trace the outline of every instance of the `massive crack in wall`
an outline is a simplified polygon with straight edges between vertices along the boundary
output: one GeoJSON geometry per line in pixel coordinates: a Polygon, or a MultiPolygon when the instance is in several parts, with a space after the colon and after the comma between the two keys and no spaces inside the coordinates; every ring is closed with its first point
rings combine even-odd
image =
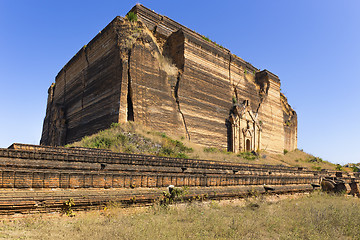
{"type": "Polygon", "coordinates": [[[207,146],[228,149],[231,128],[229,124],[229,116],[234,100],[241,103],[246,100],[261,126],[262,131],[260,149],[281,153],[285,149],[292,150],[296,148],[296,137],[297,125],[296,114],[287,102],[280,99],[280,81],[277,76],[265,70],[261,71],[213,42],[205,40],[202,36],[164,16],[159,15],[140,5],[136,5],[132,10],[138,15],[138,22],[132,22],[120,17],[116,18],[88,44],[83,47],[58,74],[55,84],[50,91],[41,144],[52,145],[62,145],[79,140],[83,137],[109,127],[112,122],[136,121],[159,131],[186,136],[194,142],[207,146]]]}
{"type": "Polygon", "coordinates": [[[159,131],[168,132],[172,128],[172,133],[184,135],[185,129],[182,117],[179,111],[179,104],[176,98],[176,86],[178,74],[178,70],[168,57],[163,55],[161,48],[152,34],[143,27],[141,23],[138,23],[138,28],[141,32],[141,36],[138,37],[131,49],[131,58],[129,61],[129,77],[131,77],[132,99],[135,121],[141,122],[159,131]]]}

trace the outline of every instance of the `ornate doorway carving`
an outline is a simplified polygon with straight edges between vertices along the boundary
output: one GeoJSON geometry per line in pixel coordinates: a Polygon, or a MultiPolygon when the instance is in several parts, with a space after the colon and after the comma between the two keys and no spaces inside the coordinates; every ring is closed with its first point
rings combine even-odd
{"type": "Polygon", "coordinates": [[[252,111],[249,102],[249,100],[245,100],[242,104],[236,103],[231,110],[229,121],[231,124],[231,150],[236,153],[246,151],[255,151],[260,149],[261,127],[256,117],[252,111]]]}

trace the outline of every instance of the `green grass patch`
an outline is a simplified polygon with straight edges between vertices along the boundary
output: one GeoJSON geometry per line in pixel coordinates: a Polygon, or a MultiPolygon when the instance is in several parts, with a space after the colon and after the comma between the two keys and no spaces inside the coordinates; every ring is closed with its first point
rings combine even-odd
{"type": "Polygon", "coordinates": [[[202,37],[205,41],[212,42],[208,37],[202,35],[202,37]]]}
{"type": "Polygon", "coordinates": [[[336,170],[341,171],[343,170],[343,167],[339,164],[337,164],[335,168],[336,170]]]}
{"type": "Polygon", "coordinates": [[[129,12],[126,16],[126,19],[130,21],[131,22],[136,22],[137,20],[137,14],[133,12],[129,12]]]}
{"type": "Polygon", "coordinates": [[[207,147],[203,149],[204,152],[209,153],[215,153],[220,151],[216,148],[211,147],[207,147]]]}
{"type": "Polygon", "coordinates": [[[320,171],[321,171],[322,168],[319,166],[313,166],[311,167],[313,170],[320,171]]]}
{"type": "Polygon", "coordinates": [[[255,160],[256,158],[256,157],[253,153],[249,152],[242,152],[237,155],[237,156],[247,160],[255,160]]]}
{"type": "Polygon", "coordinates": [[[80,142],[66,146],[69,147],[73,146],[82,147],[103,149],[107,149],[118,152],[141,154],[148,154],[167,157],[190,158],[187,153],[192,153],[193,151],[192,147],[187,147],[184,143],[179,140],[175,140],[167,136],[165,133],[149,131],[144,132],[136,130],[138,127],[130,123],[126,124],[112,123],[110,128],[99,132],[91,136],[84,137],[80,142]]]}

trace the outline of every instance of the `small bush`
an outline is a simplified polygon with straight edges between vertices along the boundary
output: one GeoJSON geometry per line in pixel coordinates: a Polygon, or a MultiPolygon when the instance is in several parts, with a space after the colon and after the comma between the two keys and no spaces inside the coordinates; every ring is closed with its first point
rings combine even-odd
{"type": "Polygon", "coordinates": [[[189,156],[184,153],[179,153],[175,156],[178,158],[189,159],[189,156]]]}
{"type": "Polygon", "coordinates": [[[112,128],[116,128],[120,126],[120,124],[118,123],[113,122],[110,127],[112,128]]]}
{"type": "Polygon", "coordinates": [[[319,163],[323,162],[323,159],[319,157],[314,157],[312,158],[311,158],[307,161],[310,162],[315,163],[319,163]]]}
{"type": "Polygon", "coordinates": [[[221,152],[220,153],[228,155],[231,155],[233,153],[226,150],[227,149],[223,149],[219,151],[221,152]]]}
{"type": "Polygon", "coordinates": [[[96,136],[92,143],[91,143],[90,147],[97,148],[106,149],[110,148],[112,144],[112,140],[106,137],[102,136],[96,136]]]}
{"type": "Polygon", "coordinates": [[[186,147],[181,141],[175,140],[170,139],[170,142],[174,145],[176,145],[174,146],[180,150],[178,151],[187,152],[193,152],[193,149],[191,148],[186,147]]]}
{"type": "Polygon", "coordinates": [[[221,45],[215,42],[214,42],[216,46],[220,47],[220,48],[224,49],[225,48],[221,45]]]}
{"type": "Polygon", "coordinates": [[[255,160],[256,158],[256,157],[253,153],[249,152],[242,152],[237,155],[237,156],[247,160],[255,160]]]}
{"type": "Polygon", "coordinates": [[[237,104],[237,102],[238,102],[236,97],[234,96],[233,95],[232,100],[233,104],[237,104]]]}
{"type": "Polygon", "coordinates": [[[129,12],[126,16],[126,19],[130,21],[131,22],[136,22],[137,20],[137,14],[133,12],[129,12]]]}
{"type": "Polygon", "coordinates": [[[360,169],[356,166],[352,166],[351,168],[353,172],[360,172],[360,169]]]}
{"type": "Polygon", "coordinates": [[[218,152],[218,149],[216,148],[210,147],[206,147],[208,148],[204,148],[203,151],[209,153],[213,153],[218,152]]]}
{"type": "Polygon", "coordinates": [[[284,155],[288,153],[288,150],[284,149],[284,155]]]}
{"type": "Polygon", "coordinates": [[[163,138],[167,138],[167,135],[164,133],[159,133],[159,135],[163,138]]]}
{"type": "Polygon", "coordinates": [[[75,216],[75,212],[74,214],[72,207],[75,206],[74,200],[71,197],[70,199],[65,201],[63,204],[62,209],[62,213],[68,216],[69,217],[73,217],[75,216]]]}
{"type": "Polygon", "coordinates": [[[172,188],[170,192],[163,191],[163,197],[160,201],[160,205],[166,207],[170,204],[174,203],[174,202],[179,200],[183,200],[183,196],[188,193],[188,188],[189,187],[185,186],[181,188],[176,187],[172,188]]]}
{"type": "Polygon", "coordinates": [[[204,36],[201,37],[206,41],[211,42],[211,41],[208,37],[204,36]]]}
{"type": "Polygon", "coordinates": [[[337,164],[335,169],[339,171],[342,171],[343,169],[343,167],[339,164],[337,164]]]}
{"type": "Polygon", "coordinates": [[[173,149],[166,147],[162,147],[164,148],[161,148],[160,152],[160,156],[170,156],[168,157],[172,156],[173,152],[174,153],[173,149]]]}
{"type": "Polygon", "coordinates": [[[128,139],[123,133],[119,133],[116,137],[116,138],[120,143],[121,145],[125,145],[128,141],[128,139]]]}
{"type": "Polygon", "coordinates": [[[313,169],[317,171],[320,171],[322,168],[319,166],[312,166],[312,170],[313,169]]]}

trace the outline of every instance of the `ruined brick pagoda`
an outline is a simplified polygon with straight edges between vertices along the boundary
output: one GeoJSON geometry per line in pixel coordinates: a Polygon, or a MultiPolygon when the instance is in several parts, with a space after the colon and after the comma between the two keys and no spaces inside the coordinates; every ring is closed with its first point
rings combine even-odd
{"type": "Polygon", "coordinates": [[[44,121],[41,144],[46,145],[59,146],[78,141],[83,137],[110,127],[111,123],[133,121],[144,124],[156,130],[185,136],[194,142],[205,146],[226,149],[233,152],[263,150],[279,153],[285,149],[292,150],[297,147],[297,115],[287,102],[286,98],[280,91],[280,80],[276,75],[266,70],[261,71],[221,46],[165,16],[160,15],[139,4],[129,11],[136,14],[137,20],[130,21],[125,18],[117,17],[75,55],[56,76],[56,81],[49,89],[46,116],[44,121]]]}

